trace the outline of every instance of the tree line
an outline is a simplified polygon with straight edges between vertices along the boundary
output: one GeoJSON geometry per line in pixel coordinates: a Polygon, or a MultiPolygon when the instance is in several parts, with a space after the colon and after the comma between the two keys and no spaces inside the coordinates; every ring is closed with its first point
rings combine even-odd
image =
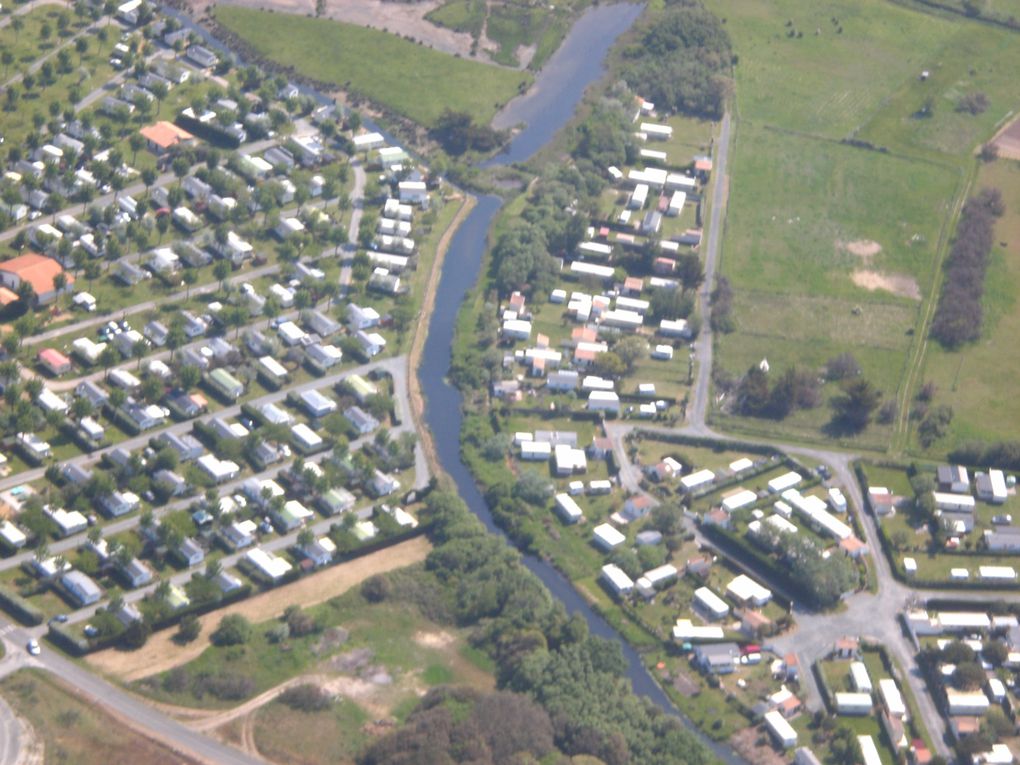
{"type": "Polygon", "coordinates": [[[719,18],[702,6],[698,0],[667,0],[666,7],[662,12],[649,14],[637,33],[637,41],[623,50],[624,77],[630,86],[662,111],[684,113],[715,119],[721,118],[730,88],[729,70],[734,61],[730,40],[719,18]]]}
{"type": "Polygon", "coordinates": [[[931,327],[931,335],[948,349],[955,349],[980,337],[983,321],[982,301],[988,258],[993,244],[995,220],[1003,214],[1005,210],[999,189],[986,188],[970,199],[963,207],[954,242],[945,266],[946,274],[942,292],[931,327]]]}

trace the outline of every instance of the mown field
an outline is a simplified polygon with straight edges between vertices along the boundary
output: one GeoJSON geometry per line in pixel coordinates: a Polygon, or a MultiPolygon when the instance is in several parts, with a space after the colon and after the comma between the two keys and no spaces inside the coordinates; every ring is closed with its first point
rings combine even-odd
{"type": "MultiPolygon", "coordinates": [[[[920,359],[921,326],[942,279],[939,267],[976,161],[974,153],[1018,102],[1009,74],[1020,62],[1020,35],[951,15],[938,16],[880,0],[805,2],[801,0],[708,0],[706,4],[726,21],[739,60],[735,68],[737,129],[730,160],[729,199],[721,269],[734,286],[735,333],[717,338],[716,364],[733,375],[766,357],[774,371],[794,364],[816,370],[838,353],[851,352],[887,400],[910,401],[906,389],[921,384],[911,367],[920,359]],[[989,107],[978,116],[957,110],[962,96],[985,93],[989,107]]],[[[777,427],[785,435],[808,439],[823,438],[831,412],[824,403],[820,408],[794,414],[777,427]]],[[[895,424],[869,427],[857,445],[884,448],[898,435],[895,424]]],[[[727,424],[740,430],[776,432],[776,423],[726,416],[727,424]]],[[[823,402],[838,392],[832,384],[823,387],[823,402]]]]}
{"type": "Polygon", "coordinates": [[[445,108],[468,112],[478,123],[488,123],[498,108],[531,82],[531,74],[469,61],[445,54],[380,31],[337,22],[221,5],[215,9],[215,17],[223,25],[246,40],[263,55],[308,76],[362,96],[427,127],[433,125],[445,108]]]}

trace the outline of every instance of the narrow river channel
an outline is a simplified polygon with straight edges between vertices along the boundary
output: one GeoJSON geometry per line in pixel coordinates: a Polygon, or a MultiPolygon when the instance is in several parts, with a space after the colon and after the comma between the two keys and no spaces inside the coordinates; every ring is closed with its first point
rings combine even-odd
{"type": "MultiPolygon", "coordinates": [[[[461,461],[459,448],[462,396],[447,380],[457,315],[466,294],[476,284],[492,223],[502,204],[496,196],[483,196],[453,237],[437,290],[434,309],[418,375],[426,399],[425,416],[443,469],[453,480],[461,497],[491,532],[503,536],[467,467],[461,461]]],[[[493,122],[503,128],[525,123],[525,127],[514,137],[506,151],[485,163],[488,167],[526,161],[551,140],[573,115],[587,87],[604,74],[604,57],[616,39],[631,26],[641,13],[642,6],[633,2],[594,7],[578,20],[562,45],[546,65],[531,91],[509,103],[493,122]]],[[[629,665],[628,676],[636,693],[646,697],[668,713],[676,715],[727,765],[747,765],[733,749],[710,740],[675,708],[672,702],[646,669],[636,651],[581,597],[570,582],[549,563],[526,554],[523,562],[565,606],[569,613],[578,613],[586,619],[591,633],[619,643],[629,665]]]]}

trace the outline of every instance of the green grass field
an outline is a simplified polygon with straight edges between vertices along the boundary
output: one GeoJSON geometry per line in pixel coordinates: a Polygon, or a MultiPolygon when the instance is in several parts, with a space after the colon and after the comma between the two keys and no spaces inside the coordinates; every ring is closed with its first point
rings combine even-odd
{"type": "Polygon", "coordinates": [[[332,21],[282,14],[273,15],[252,9],[223,6],[214,10],[217,20],[250,43],[263,55],[308,76],[360,95],[426,126],[432,126],[445,108],[468,112],[478,123],[487,123],[499,108],[532,81],[529,74],[460,59],[407,41],[387,33],[332,21]]]}
{"type": "Polygon", "coordinates": [[[468,33],[477,38],[484,26],[486,15],[486,5],[485,0],[450,0],[426,14],[425,18],[433,23],[456,31],[468,33]]]}
{"type": "Polygon", "coordinates": [[[933,381],[937,388],[935,404],[949,404],[954,410],[954,420],[946,437],[932,446],[932,452],[944,452],[955,444],[968,439],[1010,439],[1016,436],[1015,423],[1020,422],[1020,401],[1014,394],[1019,362],[1009,350],[1020,333],[1020,307],[1016,295],[1016,286],[1020,281],[1020,162],[999,160],[981,168],[976,187],[994,187],[1002,190],[1007,212],[996,224],[995,246],[990,257],[984,300],[985,321],[981,339],[975,344],[955,352],[947,352],[936,343],[930,343],[920,381],[933,381]]]}
{"type": "MultiPolygon", "coordinates": [[[[942,275],[936,267],[945,252],[957,203],[967,188],[976,148],[989,138],[1018,101],[1009,75],[1020,56],[1016,33],[949,15],[934,15],[878,0],[805,3],[798,0],[711,0],[706,4],[726,21],[739,61],[735,69],[737,130],[732,150],[728,208],[721,269],[734,286],[737,332],[717,339],[717,360],[723,369],[737,374],[766,357],[775,371],[794,363],[816,369],[830,357],[849,350],[888,398],[903,398],[914,360],[919,357],[919,330],[929,301],[936,298],[942,275]],[[986,94],[990,107],[979,116],[956,111],[961,96],[979,92],[986,94]],[[840,142],[848,138],[886,149],[874,152],[840,142]],[[848,243],[870,243],[869,255],[848,243]],[[917,116],[927,103],[928,116],[917,116]]],[[[830,411],[824,407],[791,416],[778,429],[797,438],[817,439],[830,411]]],[[[883,448],[897,434],[894,426],[872,427],[856,445],[883,448]]],[[[728,425],[750,431],[774,431],[776,426],[726,416],[728,425]]]]}

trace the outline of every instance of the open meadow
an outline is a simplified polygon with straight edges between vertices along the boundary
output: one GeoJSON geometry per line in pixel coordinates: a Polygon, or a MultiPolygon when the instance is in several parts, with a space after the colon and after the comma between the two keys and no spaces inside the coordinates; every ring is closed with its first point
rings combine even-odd
{"type": "MultiPolygon", "coordinates": [[[[764,358],[775,371],[794,365],[819,371],[827,359],[848,351],[856,357],[866,377],[902,410],[920,380],[914,369],[923,356],[930,302],[937,298],[942,279],[940,265],[974,173],[976,149],[993,135],[1018,102],[1009,75],[1020,61],[1020,39],[1015,32],[949,15],[936,15],[878,0],[805,3],[798,0],[711,0],[706,5],[726,20],[739,59],[735,69],[737,130],[732,150],[728,208],[721,269],[734,288],[735,333],[717,336],[716,364],[726,373],[739,375],[764,358]],[[960,108],[965,98],[983,94],[985,108],[977,114],[960,108]]],[[[831,412],[825,403],[839,391],[833,383],[823,386],[821,407],[795,413],[777,427],[787,435],[812,441],[824,435],[831,412]]],[[[856,445],[882,449],[895,440],[905,418],[867,429],[856,445]]],[[[727,425],[749,431],[776,431],[776,423],[725,415],[727,425]]]]}
{"type": "Polygon", "coordinates": [[[1014,394],[1019,367],[1012,349],[1020,332],[1020,303],[1017,299],[1016,285],[1020,282],[1020,161],[1000,160],[981,167],[975,188],[994,187],[1002,191],[1006,214],[995,223],[995,243],[990,256],[983,302],[985,320],[979,342],[949,353],[934,342],[930,343],[920,378],[936,385],[935,403],[953,407],[954,418],[946,438],[933,445],[934,452],[943,452],[966,439],[1008,440],[1016,437],[1016,423],[1020,421],[1020,399],[1014,394]]]}
{"type": "Polygon", "coordinates": [[[383,32],[338,22],[229,6],[215,8],[216,20],[249,43],[261,54],[304,75],[336,86],[374,102],[427,127],[433,125],[445,109],[468,112],[479,124],[486,124],[500,107],[531,83],[531,74],[479,63],[448,55],[383,32]]]}

